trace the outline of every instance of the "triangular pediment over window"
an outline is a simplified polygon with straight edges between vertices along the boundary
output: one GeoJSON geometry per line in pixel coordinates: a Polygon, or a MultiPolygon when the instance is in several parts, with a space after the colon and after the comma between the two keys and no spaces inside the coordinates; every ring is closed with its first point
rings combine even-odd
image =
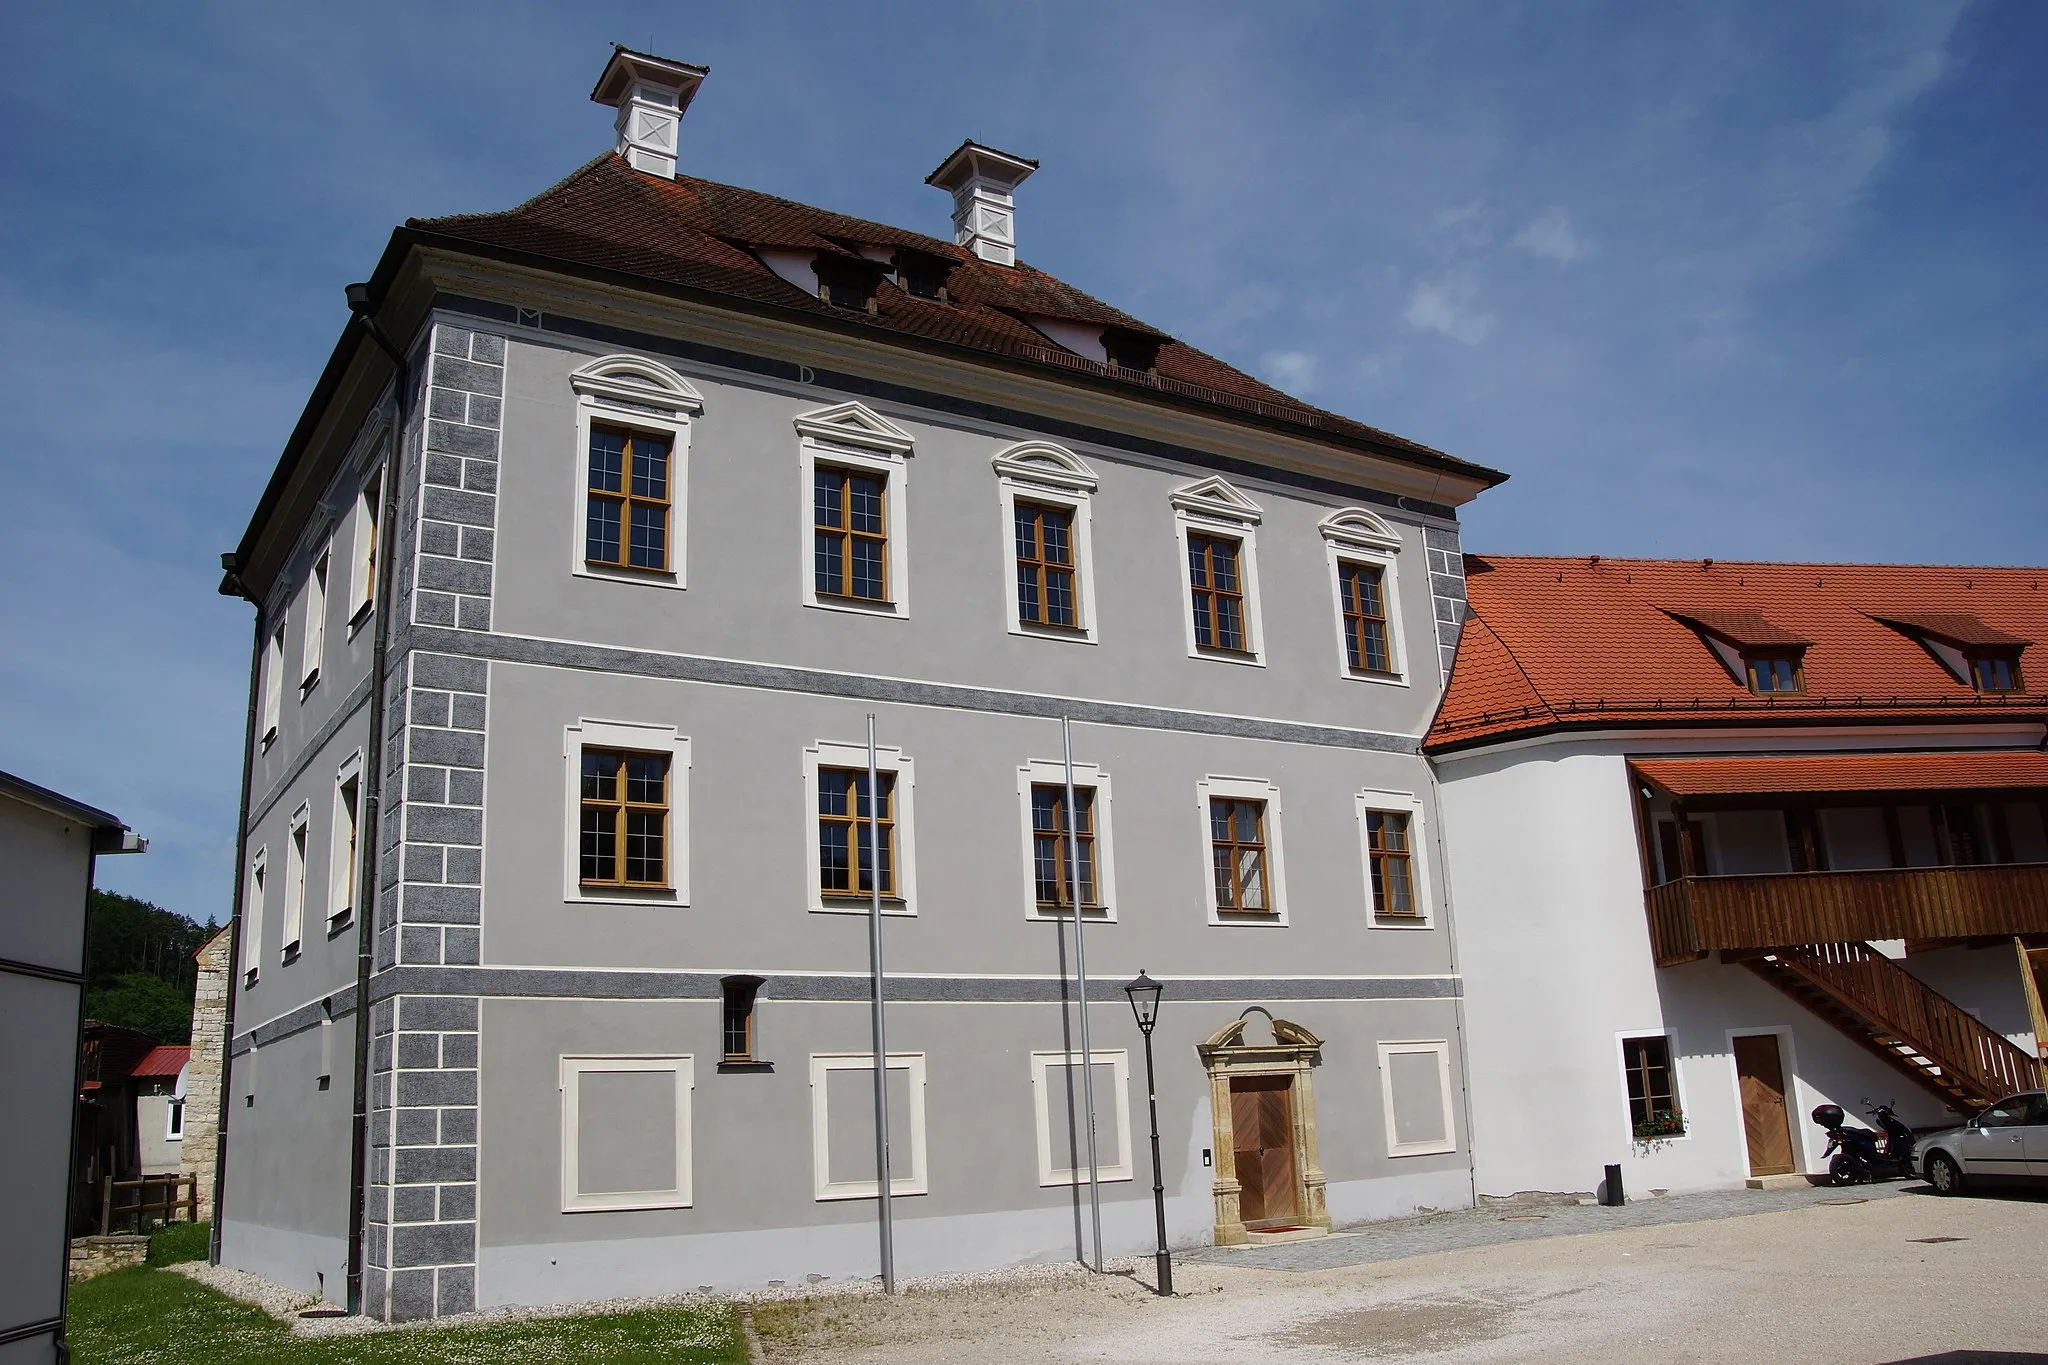
{"type": "Polygon", "coordinates": [[[1263,513],[1259,505],[1224,479],[1216,477],[1182,487],[1171,494],[1171,502],[1177,509],[1198,515],[1255,526],[1262,520],[1263,513]]]}
{"type": "Polygon", "coordinates": [[[1095,472],[1074,453],[1060,446],[1046,442],[1030,441],[1011,446],[994,456],[990,463],[1000,477],[1076,491],[1093,492],[1099,484],[1095,472]]]}
{"type": "Polygon", "coordinates": [[[914,447],[914,439],[909,432],[857,401],[850,401],[800,415],[793,421],[800,434],[816,439],[906,455],[914,447]]]}
{"type": "Polygon", "coordinates": [[[622,354],[600,358],[571,373],[570,380],[573,390],[582,395],[632,406],[698,415],[705,407],[701,395],[687,380],[666,366],[643,357],[622,354]]]}

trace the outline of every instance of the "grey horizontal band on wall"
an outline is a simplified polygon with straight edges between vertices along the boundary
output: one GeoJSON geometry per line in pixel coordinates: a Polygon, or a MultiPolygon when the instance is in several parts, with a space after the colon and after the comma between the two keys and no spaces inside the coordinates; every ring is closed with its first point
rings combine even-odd
{"type": "MultiPolygon", "coordinates": [[[[381,972],[373,981],[370,998],[377,1002],[399,995],[610,1000],[718,1000],[723,975],[707,972],[591,970],[568,968],[404,966],[381,972]]],[[[1180,1001],[1243,1002],[1318,1000],[1353,1001],[1445,999],[1461,995],[1459,977],[1388,977],[1384,978],[1202,978],[1164,981],[1167,998],[1180,1001]]],[[[1072,995],[1073,985],[1058,978],[900,976],[889,978],[885,996],[891,1003],[1056,1003],[1072,995]]],[[[870,978],[864,973],[821,975],[765,974],[762,999],[814,1002],[867,1002],[870,998],[870,978]]]]}
{"type": "Polygon", "coordinates": [[[350,692],[316,734],[303,745],[287,770],[262,798],[251,805],[246,830],[253,831],[259,823],[286,794],[337,733],[369,700],[371,693],[371,681],[366,674],[350,692]]]}
{"type": "Polygon", "coordinates": [[[980,687],[839,674],[826,671],[550,640],[510,634],[473,632],[412,624],[399,635],[399,647],[492,660],[873,701],[1049,719],[1068,717],[1079,723],[1163,730],[1410,755],[1421,753],[1418,737],[1290,722],[1182,711],[1166,708],[1016,693],[980,687]]]}
{"type": "Polygon", "coordinates": [[[230,1049],[230,1056],[241,1056],[249,1050],[251,1045],[267,1046],[319,1025],[324,1018],[342,1019],[354,1012],[355,985],[350,984],[334,994],[295,1008],[236,1036],[230,1049]]]}
{"type": "MultiPolygon", "coordinates": [[[[504,326],[521,326],[583,340],[624,347],[792,383],[908,405],[959,417],[1017,427],[1037,436],[1077,441],[1290,486],[1351,501],[1369,503],[1457,524],[1456,507],[1375,488],[1252,463],[1208,451],[901,384],[700,343],[694,343],[540,310],[524,310],[500,303],[443,293],[436,295],[433,307],[504,326]],[[534,321],[521,322],[521,313],[533,314],[534,321]]],[[[1313,432],[1289,433],[1297,439],[1315,441],[1313,432]]],[[[1228,408],[1212,414],[1227,422],[1228,408]]]]}

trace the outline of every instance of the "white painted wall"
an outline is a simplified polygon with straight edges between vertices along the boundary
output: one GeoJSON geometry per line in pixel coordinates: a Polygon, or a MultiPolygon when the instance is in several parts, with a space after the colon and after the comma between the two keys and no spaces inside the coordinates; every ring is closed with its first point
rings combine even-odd
{"type": "MultiPolygon", "coordinates": [[[[1680,736],[1615,739],[1565,736],[1556,741],[1440,758],[1436,763],[1455,917],[1454,936],[1464,982],[1475,1174],[1479,1194],[1503,1195],[1525,1190],[1592,1192],[1606,1163],[1620,1163],[1630,1192],[1730,1187],[1749,1175],[1731,1040],[1733,1034],[1779,1032],[1793,1129],[1805,1169],[1817,1169],[1824,1138],[1805,1116],[1819,1103],[1835,1102],[1860,1115],[1863,1100],[1895,1100],[1908,1123],[1933,1124],[1946,1117],[1938,1101],[1744,967],[1710,960],[1661,971],[1652,963],[1626,755],[1742,749],[1743,737],[1680,736]],[[1621,1037],[1669,1032],[1687,1135],[1652,1147],[1634,1142],[1620,1055],[1621,1037]]],[[[1963,953],[1909,960],[1908,966],[1963,1003],[1985,996],[1987,1022],[2027,1043],[2025,1017],[2009,1018],[2019,993],[2010,954],[1963,953]],[[1994,985],[2000,970],[2011,980],[2008,1001],[1994,985]]],[[[1716,873],[1785,871],[1788,859],[1779,815],[1720,815],[1708,835],[1716,873]]],[[[1871,736],[1812,739],[1816,749],[1868,746],[1871,736]]]]}

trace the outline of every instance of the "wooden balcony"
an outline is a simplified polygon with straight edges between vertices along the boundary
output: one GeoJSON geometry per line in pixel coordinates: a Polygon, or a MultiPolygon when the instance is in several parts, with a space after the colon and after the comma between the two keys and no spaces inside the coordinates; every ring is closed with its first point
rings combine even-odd
{"type": "Polygon", "coordinates": [[[1718,949],[1763,949],[1797,945],[1895,939],[1947,939],[2048,933],[2048,864],[2002,865],[1683,878],[1648,889],[1646,898],[1653,953],[1659,967],[1689,962],[1718,949]]]}

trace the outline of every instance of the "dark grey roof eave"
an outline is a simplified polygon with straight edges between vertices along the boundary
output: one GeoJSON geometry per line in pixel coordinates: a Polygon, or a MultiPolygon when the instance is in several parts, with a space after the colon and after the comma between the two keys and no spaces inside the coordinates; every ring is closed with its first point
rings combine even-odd
{"type": "Polygon", "coordinates": [[[129,828],[119,818],[107,812],[4,771],[0,771],[0,795],[8,795],[29,804],[37,805],[102,830],[123,831],[129,828]]]}

